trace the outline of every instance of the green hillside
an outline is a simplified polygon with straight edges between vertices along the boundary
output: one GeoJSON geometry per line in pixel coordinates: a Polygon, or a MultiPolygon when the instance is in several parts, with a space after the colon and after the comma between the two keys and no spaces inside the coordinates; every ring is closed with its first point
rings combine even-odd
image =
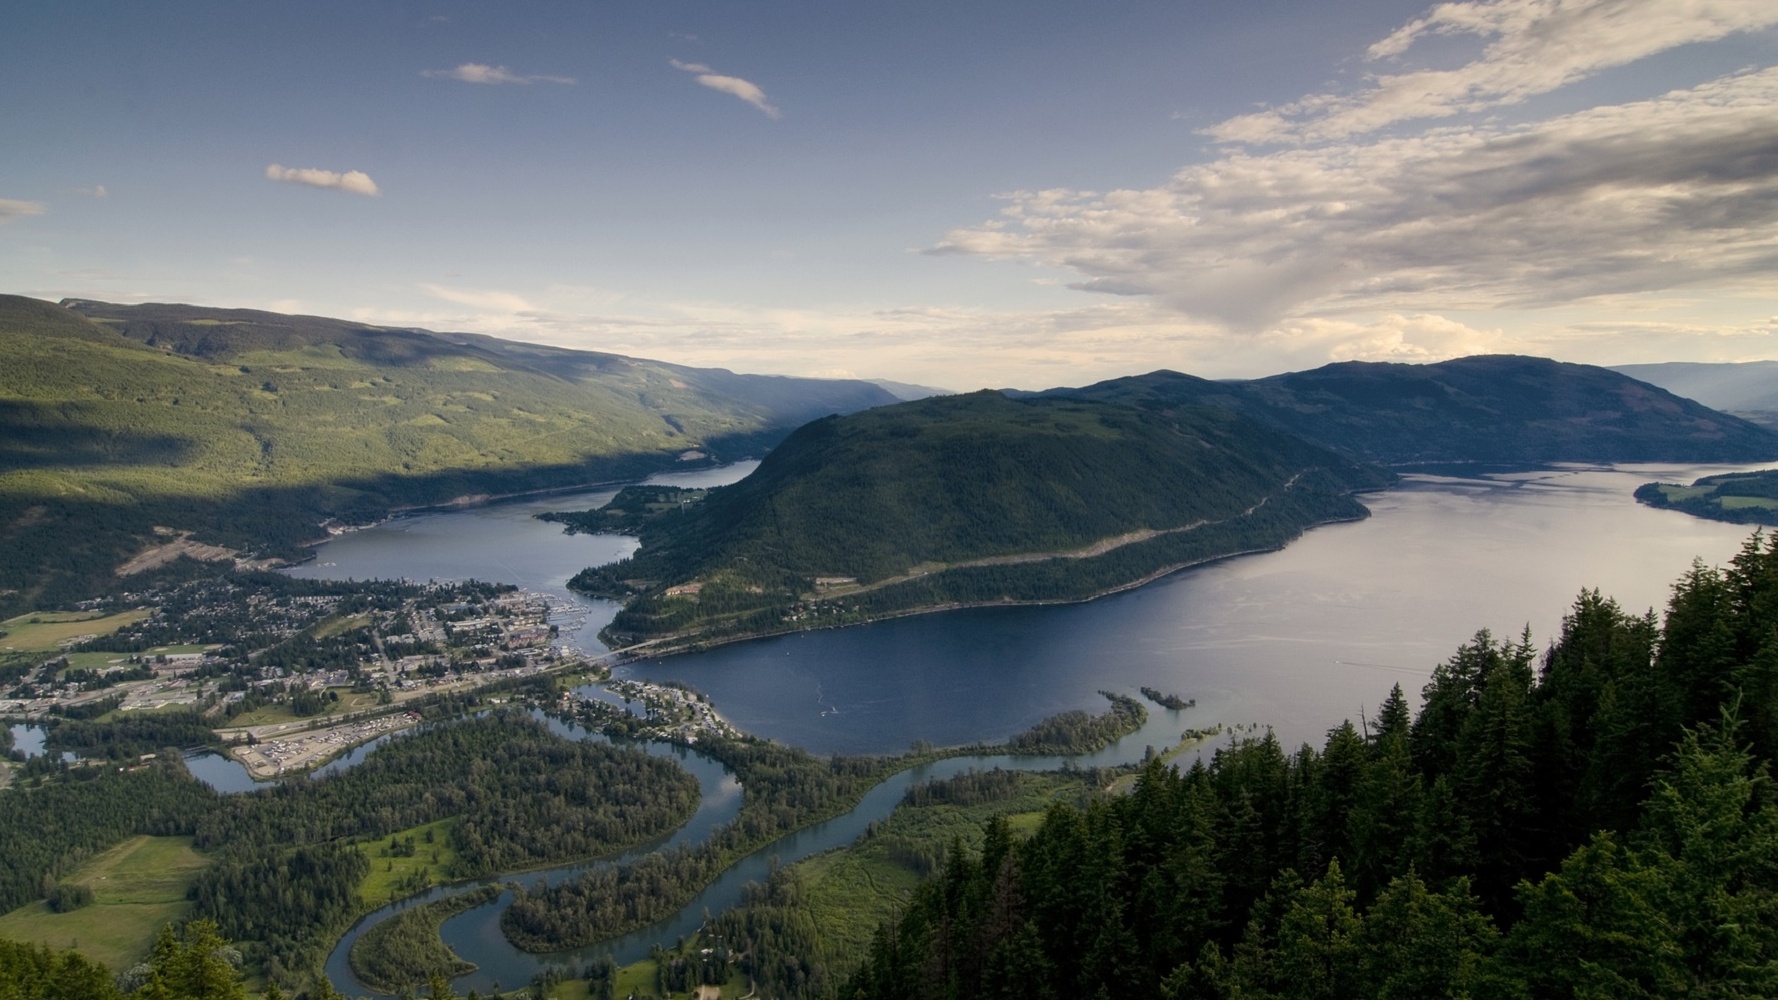
{"type": "Polygon", "coordinates": [[[789,429],[814,417],[891,402],[888,392],[864,382],[753,376],[461,335],[375,328],[322,318],[168,305],[122,306],[80,301],[64,305],[0,295],[0,617],[87,596],[144,547],[194,533],[193,539],[260,556],[296,556],[328,518],[361,523],[406,506],[631,477],[705,456],[731,458],[761,451],[789,429]]]}
{"type": "Polygon", "coordinates": [[[1053,398],[1016,400],[984,392],[918,401],[810,423],[785,440],[746,480],[711,492],[699,503],[676,506],[641,529],[642,547],[634,559],[580,573],[575,586],[630,600],[607,634],[620,643],[683,633],[702,636],[772,631],[879,617],[913,608],[1004,600],[1071,600],[1126,586],[1175,566],[1244,550],[1278,546],[1312,523],[1365,515],[1350,491],[1385,484],[1389,477],[1225,411],[1186,408],[1164,414],[1092,401],[1053,398]]]}
{"type": "Polygon", "coordinates": [[[1522,356],[1478,356],[1425,365],[1347,362],[1250,381],[1216,382],[1168,371],[1098,383],[1084,388],[1051,390],[1050,395],[1107,400],[1154,408],[1187,405],[1222,406],[1360,460],[1391,464],[1463,462],[1514,463],[1581,462],[1738,462],[1778,459],[1778,434],[1608,369],[1522,356]]]}
{"type": "Polygon", "coordinates": [[[1778,525],[1778,469],[1752,472],[1720,474],[1700,478],[1689,485],[1653,482],[1642,485],[1635,492],[1636,499],[1651,506],[1682,511],[1695,516],[1732,523],[1778,525]]]}

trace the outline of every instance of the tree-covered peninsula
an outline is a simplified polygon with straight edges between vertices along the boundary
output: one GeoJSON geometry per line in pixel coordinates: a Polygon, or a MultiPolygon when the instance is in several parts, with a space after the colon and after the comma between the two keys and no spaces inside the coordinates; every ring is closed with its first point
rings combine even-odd
{"type": "Polygon", "coordinates": [[[1689,485],[1653,482],[1640,486],[1634,494],[1637,500],[1652,507],[1677,510],[1699,517],[1732,523],[1778,525],[1778,469],[1751,472],[1719,474],[1700,478],[1689,485]]]}
{"type": "Polygon", "coordinates": [[[743,482],[710,491],[702,501],[640,525],[641,548],[633,558],[576,575],[573,587],[627,601],[606,634],[615,646],[662,640],[683,643],[868,620],[921,609],[984,603],[1079,600],[1134,585],[1187,565],[1235,553],[1279,547],[1312,524],[1366,516],[1352,492],[1387,485],[1391,476],[1224,410],[1188,407],[1157,411],[1080,399],[1019,399],[985,392],[917,401],[813,422],[793,433],[743,482]]]}

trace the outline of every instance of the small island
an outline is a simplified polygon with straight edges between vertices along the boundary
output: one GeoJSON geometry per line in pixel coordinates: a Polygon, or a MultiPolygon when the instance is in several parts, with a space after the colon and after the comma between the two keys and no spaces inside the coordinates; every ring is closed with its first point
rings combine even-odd
{"type": "Polygon", "coordinates": [[[1148,686],[1142,686],[1139,690],[1143,696],[1161,707],[1176,711],[1195,707],[1195,699],[1185,699],[1175,694],[1166,693],[1148,686]]]}

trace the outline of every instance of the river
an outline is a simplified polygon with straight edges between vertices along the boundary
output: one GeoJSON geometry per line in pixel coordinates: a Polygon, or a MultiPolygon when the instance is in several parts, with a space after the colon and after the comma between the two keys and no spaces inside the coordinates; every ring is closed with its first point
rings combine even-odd
{"type": "MultiPolygon", "coordinates": [[[[1320,740],[1329,727],[1371,710],[1399,682],[1413,703],[1433,667],[1482,627],[1514,638],[1527,627],[1538,646],[1548,643],[1581,588],[1598,588],[1634,611],[1664,607],[1670,585],[1697,559],[1720,565],[1746,540],[1750,530],[1637,505],[1630,494],[1642,481],[1679,481],[1747,467],[1647,465],[1408,475],[1398,487],[1364,497],[1371,519],[1316,528],[1281,551],[1235,558],[1185,571],[1143,588],[1080,605],[971,609],[754,641],[619,668],[619,675],[682,680],[708,693],[724,716],[745,730],[819,752],[899,752],[916,739],[944,745],[1000,740],[1057,711],[1103,707],[1100,688],[1132,694],[1143,684],[1197,700],[1184,712],[1153,711],[1148,727],[1097,757],[1097,762],[1138,759],[1145,746],[1171,743],[1183,728],[1219,723],[1268,725],[1288,744],[1320,740]]],[[[565,581],[582,567],[628,554],[634,541],[614,536],[566,536],[534,513],[597,506],[616,492],[612,489],[401,518],[330,541],[298,575],[330,578],[495,579],[574,600],[583,621],[571,640],[587,651],[603,650],[594,637],[614,608],[567,594],[565,581]]],[[[850,814],[773,845],[729,872],[674,919],[620,941],[544,959],[512,950],[497,934],[498,903],[446,921],[445,940],[484,968],[458,986],[520,985],[550,962],[573,964],[607,951],[624,961],[694,929],[703,911],[732,905],[745,881],[759,878],[773,853],[786,861],[848,842],[893,806],[909,783],[975,766],[1054,766],[1054,762],[962,759],[923,773],[905,772],[874,791],[850,814]]],[[[707,486],[738,477],[739,469],[662,476],[654,480],[707,486]]],[[[347,974],[335,981],[349,993],[358,986],[347,974]]]]}

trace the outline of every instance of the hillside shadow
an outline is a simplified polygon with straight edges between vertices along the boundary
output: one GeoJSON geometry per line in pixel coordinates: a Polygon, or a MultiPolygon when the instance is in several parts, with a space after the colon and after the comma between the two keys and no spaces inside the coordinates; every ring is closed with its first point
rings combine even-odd
{"type": "Polygon", "coordinates": [[[105,429],[71,423],[70,415],[62,410],[26,402],[0,400],[0,472],[47,467],[86,467],[148,463],[178,463],[193,453],[194,444],[190,440],[172,435],[145,434],[126,429],[105,429]]]}

